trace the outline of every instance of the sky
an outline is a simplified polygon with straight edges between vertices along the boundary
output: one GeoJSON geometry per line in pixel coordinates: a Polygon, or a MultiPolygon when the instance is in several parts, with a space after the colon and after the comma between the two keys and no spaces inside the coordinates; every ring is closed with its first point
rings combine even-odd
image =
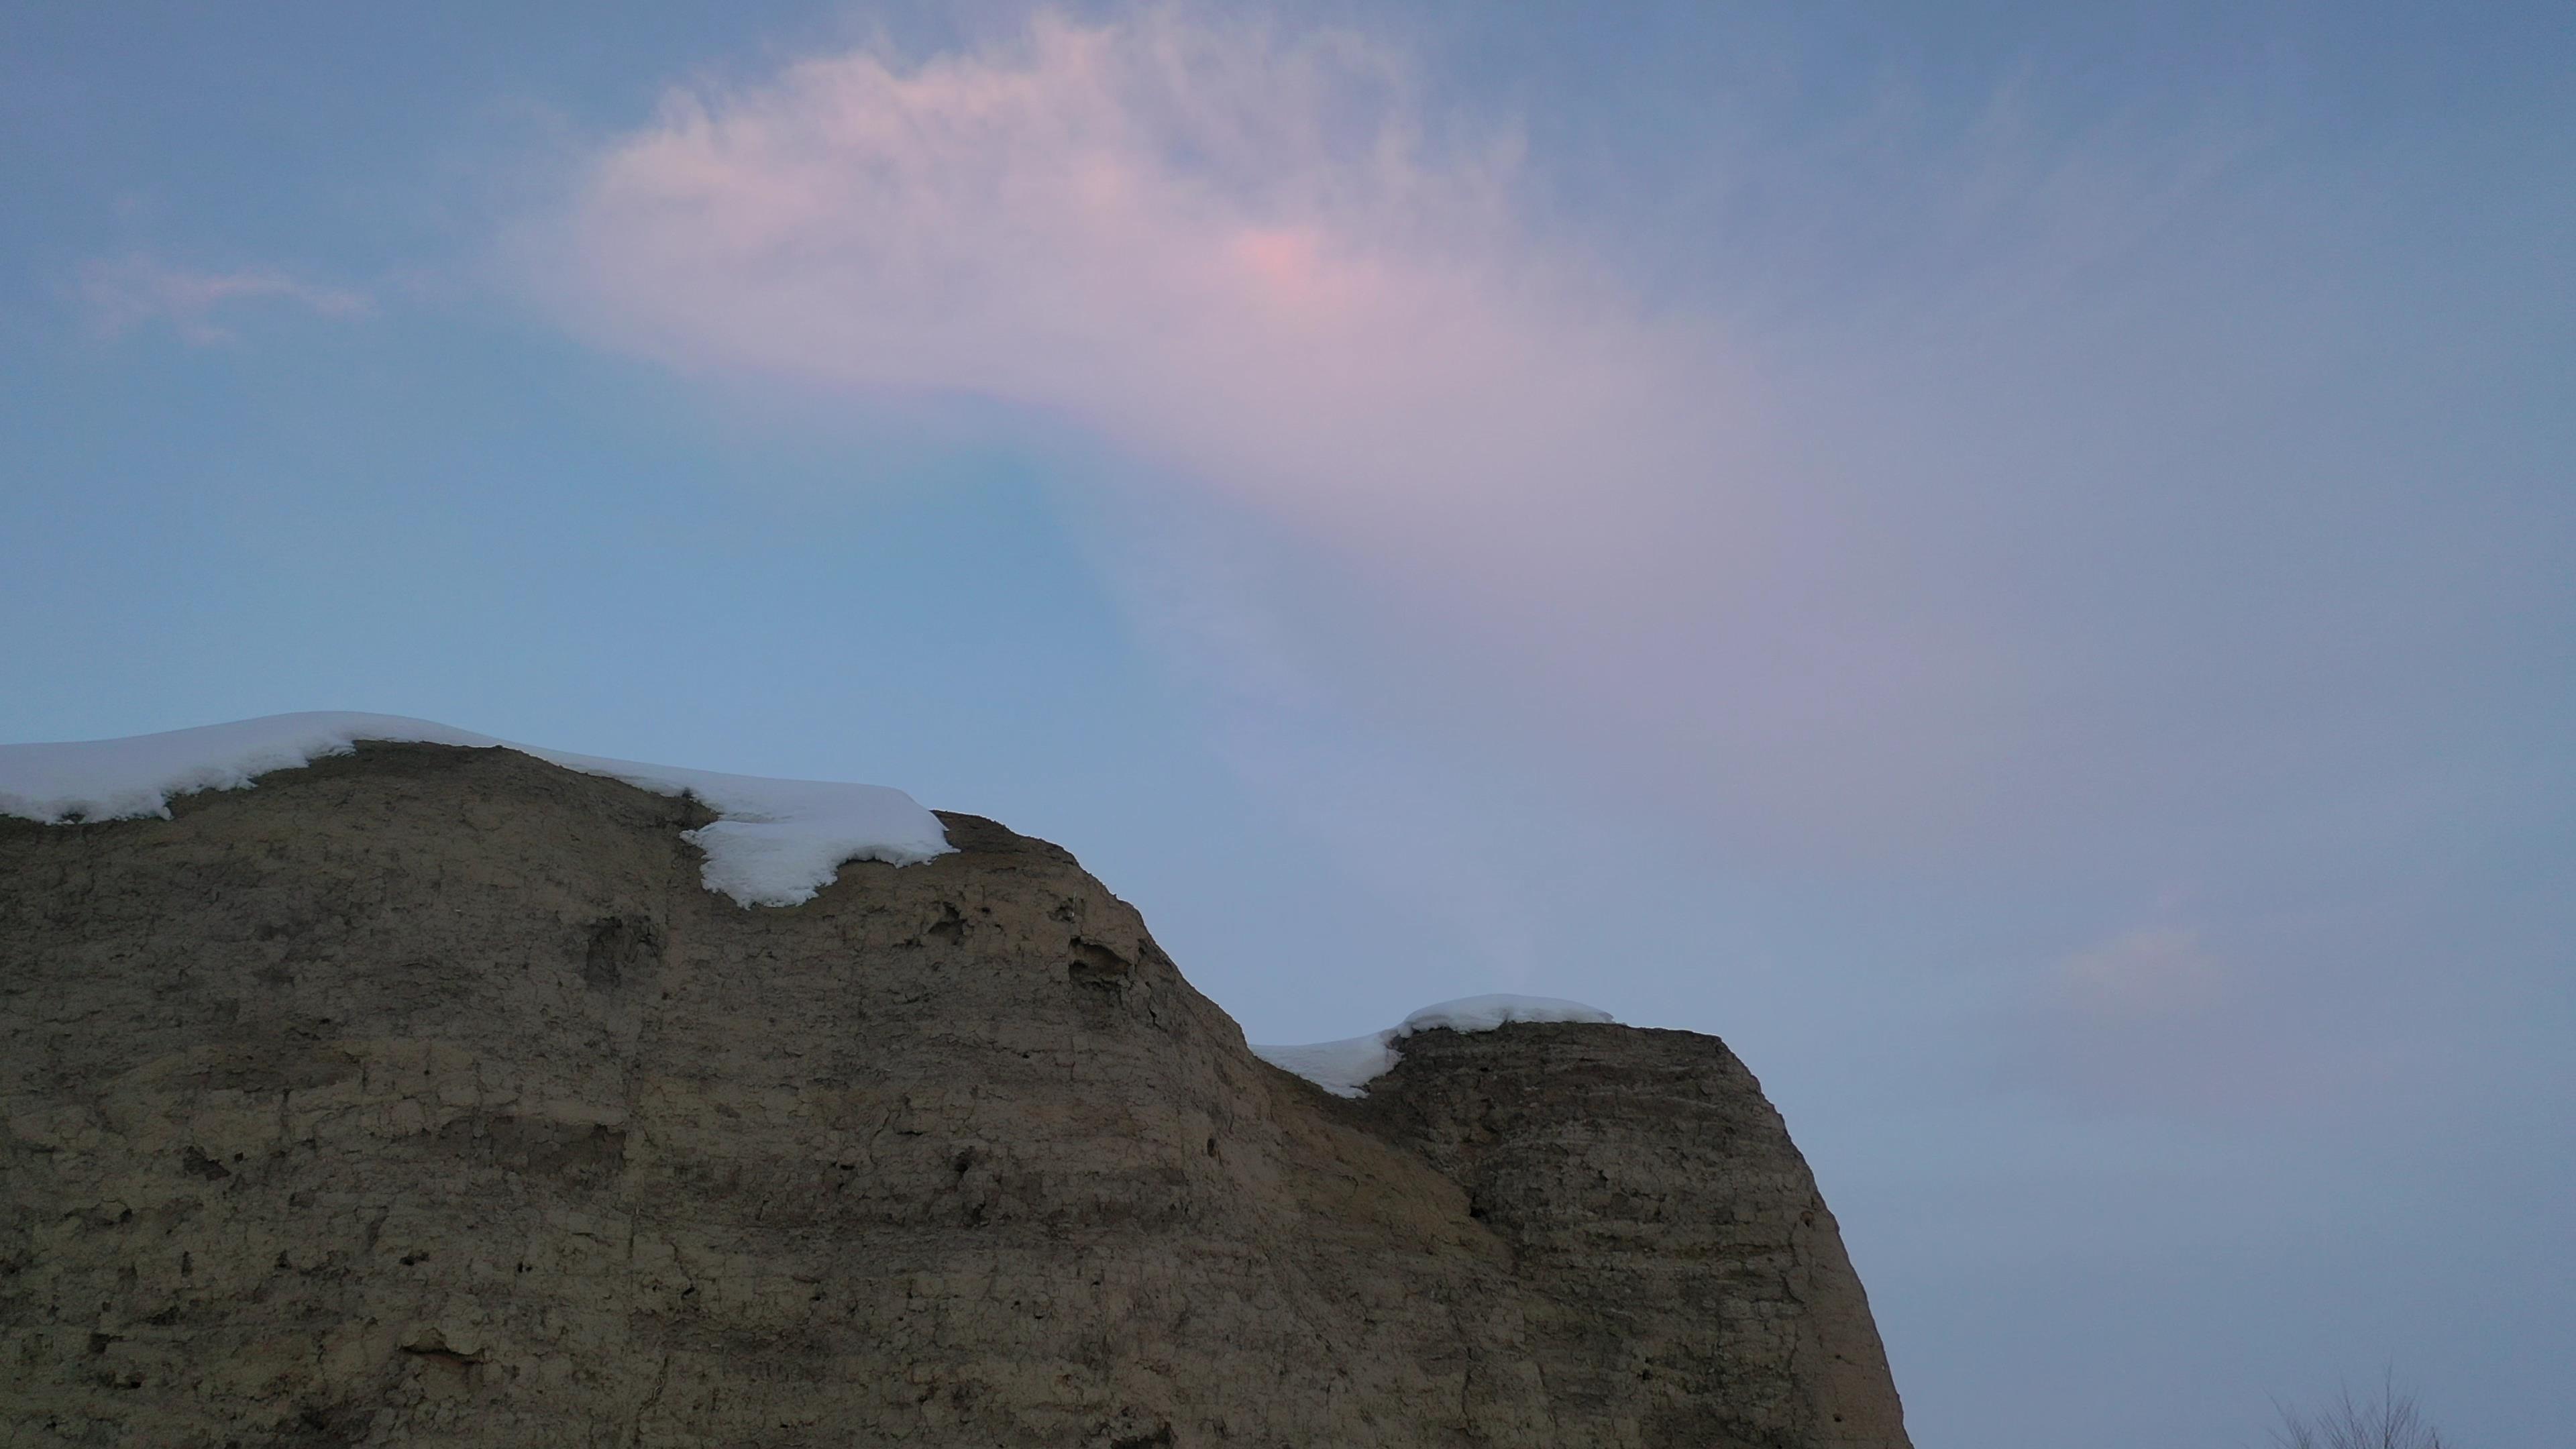
{"type": "Polygon", "coordinates": [[[1144,914],[1188,975],[1261,1042],[1353,1037],[1439,999],[1499,990],[1566,997],[1728,1040],[1780,1104],[1842,1222],[1923,1449],[2259,1443],[2273,1409],[2392,1373],[2463,1446],[2562,1443],[2576,1393],[2576,289],[2576,27],[2552,4],[1145,5],[14,6],[0,27],[0,740],[102,738],[308,708],[395,712],[587,754],[890,786],[1063,843],[1144,914]]]}

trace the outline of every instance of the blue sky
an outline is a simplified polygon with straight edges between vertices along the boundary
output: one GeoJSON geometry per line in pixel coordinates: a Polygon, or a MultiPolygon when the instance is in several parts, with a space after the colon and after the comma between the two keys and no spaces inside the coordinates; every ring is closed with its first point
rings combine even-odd
{"type": "Polygon", "coordinates": [[[296,709],[384,710],[585,752],[755,773],[874,780],[1062,842],[1140,907],[1194,981],[1265,1041],[1348,1036],[1471,991],[1540,991],[1726,1037],[1762,1076],[1817,1166],[1871,1288],[1920,1445],[2248,1443],[2270,1410],[2393,1366],[2462,1443],[2543,1444],[2576,1412],[2576,1065],[2576,677],[2576,366],[2576,38],[2555,6],[1625,6],[1581,14],[1463,4],[1248,9],[871,6],[19,7],[0,35],[0,739],[98,738],[296,709]]]}

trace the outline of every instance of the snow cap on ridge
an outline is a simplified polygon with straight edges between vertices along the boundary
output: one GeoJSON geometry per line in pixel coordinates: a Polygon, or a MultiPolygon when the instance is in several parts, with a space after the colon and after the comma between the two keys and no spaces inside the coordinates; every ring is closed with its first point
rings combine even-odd
{"type": "Polygon", "coordinates": [[[1509,1023],[1616,1023],[1610,1012],[1567,999],[1504,994],[1488,994],[1438,1003],[1410,1013],[1395,1030],[1398,1037],[1439,1029],[1467,1032],[1487,1031],[1509,1023]]]}
{"type": "Polygon", "coordinates": [[[170,816],[169,798],[201,791],[248,788],[262,774],[299,767],[325,756],[348,753],[358,739],[423,742],[470,747],[497,747],[498,739],[422,720],[366,713],[308,712],[264,717],[166,732],[102,740],[0,745],[0,814],[52,823],[170,816]]]}
{"type": "Polygon", "coordinates": [[[169,798],[202,790],[248,788],[263,774],[350,752],[359,741],[432,743],[471,748],[510,748],[577,772],[605,776],[661,795],[694,795],[720,818],[683,836],[703,850],[702,883],[744,905],[793,905],[812,898],[847,861],[869,859],[901,865],[926,860],[951,849],[939,820],[902,791],[874,785],[770,779],[637,763],[530,747],[425,720],[367,713],[307,712],[111,740],[0,745],[0,814],[53,823],[170,816],[169,798]]]}
{"type": "Polygon", "coordinates": [[[1340,1097],[1355,1098],[1365,1095],[1365,1083],[1393,1069],[1400,1057],[1394,1043],[1417,1032],[1443,1029],[1465,1032],[1488,1031],[1513,1022],[1616,1023],[1611,1013],[1582,1003],[1556,998],[1495,994],[1458,999],[1428,1006],[1411,1013],[1399,1025],[1360,1037],[1305,1045],[1252,1045],[1249,1050],[1265,1061],[1310,1081],[1340,1097]]]}

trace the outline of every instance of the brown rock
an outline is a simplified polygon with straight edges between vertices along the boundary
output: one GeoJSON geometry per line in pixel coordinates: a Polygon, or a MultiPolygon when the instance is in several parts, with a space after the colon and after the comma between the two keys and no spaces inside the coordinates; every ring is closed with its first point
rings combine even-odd
{"type": "Polygon", "coordinates": [[[1056,848],[969,816],[945,816],[959,853],[916,867],[854,864],[808,905],[745,910],[699,887],[692,806],[504,751],[383,745],[175,804],[175,819],[58,827],[0,820],[0,1433],[9,1445],[833,1445],[1904,1446],[1899,1408],[1864,1298],[1807,1169],[1751,1076],[1715,1038],[1587,1024],[1418,1035],[1368,1099],[1345,1103],[1250,1056],[1234,1023],[1187,984],[1129,909],[1056,848]]]}

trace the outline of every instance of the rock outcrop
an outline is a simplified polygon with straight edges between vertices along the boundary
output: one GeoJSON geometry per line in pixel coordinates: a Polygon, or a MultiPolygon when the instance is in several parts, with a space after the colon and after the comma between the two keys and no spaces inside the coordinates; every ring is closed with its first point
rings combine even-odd
{"type": "Polygon", "coordinates": [[[174,818],[57,827],[0,819],[0,1443],[230,1445],[1714,1446],[1887,1449],[1907,1442],[1868,1306],[1809,1172],[1747,1070],[1713,1037],[1594,1024],[1419,1034],[1365,1099],[1345,1102],[1250,1056],[1234,1023],[1186,983],[1137,917],[1060,850],[972,817],[943,816],[958,852],[921,865],[855,864],[806,905],[745,909],[702,888],[685,829],[697,807],[501,750],[383,744],[175,804],[174,818]]]}

